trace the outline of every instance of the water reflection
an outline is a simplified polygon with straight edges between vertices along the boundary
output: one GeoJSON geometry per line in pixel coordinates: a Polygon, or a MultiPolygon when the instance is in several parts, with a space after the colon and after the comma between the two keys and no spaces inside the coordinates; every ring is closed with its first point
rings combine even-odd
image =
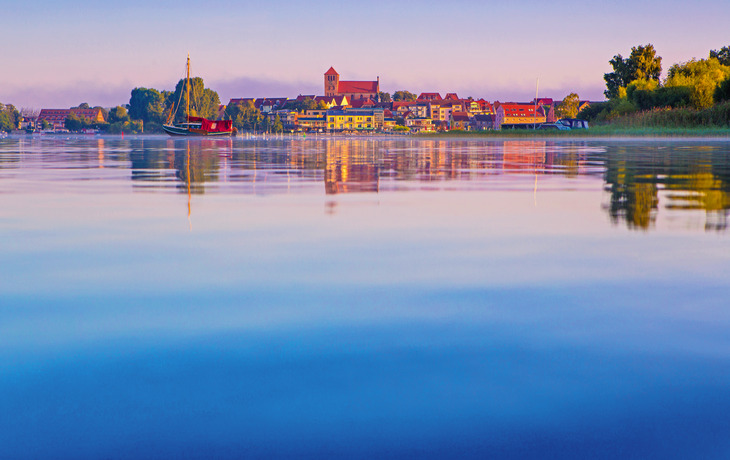
{"type": "Polygon", "coordinates": [[[654,227],[660,208],[670,211],[705,211],[705,230],[723,231],[727,229],[727,221],[730,198],[728,194],[730,187],[730,161],[728,157],[728,147],[726,143],[717,145],[680,145],[673,149],[655,147],[650,144],[639,146],[612,146],[605,155],[606,171],[605,175],[606,189],[610,196],[609,203],[606,208],[614,223],[625,222],[630,229],[646,230],[654,227]]]}
{"type": "MultiPolygon", "coordinates": [[[[577,141],[543,140],[482,140],[339,138],[324,137],[263,139],[179,139],[156,137],[126,138],[27,138],[4,139],[0,145],[0,171],[19,168],[130,169],[133,186],[139,189],[173,189],[194,195],[219,190],[228,192],[263,194],[291,193],[304,188],[323,187],[325,195],[412,190],[529,190],[548,187],[552,190],[574,190],[578,185],[573,179],[603,180],[607,199],[601,204],[613,224],[643,231],[655,228],[660,214],[694,216],[703,211],[704,230],[726,231],[730,205],[730,145],[723,141],[671,141],[661,140],[634,142],[589,140],[577,141]],[[549,177],[550,181],[538,181],[538,177],[549,177]]],[[[331,202],[328,209],[331,213],[336,206],[331,202]]]]}

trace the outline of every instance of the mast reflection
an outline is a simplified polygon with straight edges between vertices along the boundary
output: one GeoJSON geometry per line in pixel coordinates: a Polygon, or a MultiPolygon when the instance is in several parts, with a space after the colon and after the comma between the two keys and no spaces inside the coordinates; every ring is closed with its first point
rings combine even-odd
{"type": "MultiPolygon", "coordinates": [[[[180,191],[193,195],[221,187],[225,183],[226,190],[254,194],[295,193],[303,188],[323,185],[325,195],[412,190],[475,190],[479,191],[522,190],[533,192],[537,203],[538,184],[540,189],[551,186],[571,190],[571,181],[550,182],[549,177],[603,180],[606,199],[600,204],[614,225],[624,225],[631,230],[646,231],[655,228],[659,215],[704,210],[704,229],[716,231],[726,231],[730,204],[730,146],[723,144],[714,145],[637,143],[600,143],[596,141],[508,140],[395,139],[310,137],[263,140],[175,140],[139,140],[131,146],[132,178],[139,187],[166,187],[172,180],[180,191]],[[539,175],[547,178],[538,182],[539,175]]],[[[331,201],[327,212],[334,212],[337,203],[331,201]]]]}

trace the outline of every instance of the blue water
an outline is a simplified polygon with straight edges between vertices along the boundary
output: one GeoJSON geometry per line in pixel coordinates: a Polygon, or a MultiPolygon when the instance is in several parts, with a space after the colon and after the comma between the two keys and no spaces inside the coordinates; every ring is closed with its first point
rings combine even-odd
{"type": "Polygon", "coordinates": [[[730,458],[730,343],[729,272],[730,142],[719,140],[424,140],[396,138],[319,138],[176,140],[160,137],[40,137],[0,139],[0,458],[586,458],[730,458]]]}

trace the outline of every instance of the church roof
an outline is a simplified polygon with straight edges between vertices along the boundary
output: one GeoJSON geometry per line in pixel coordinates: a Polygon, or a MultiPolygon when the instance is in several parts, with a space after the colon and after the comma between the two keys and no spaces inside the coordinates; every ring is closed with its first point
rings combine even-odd
{"type": "Polygon", "coordinates": [[[378,93],[378,81],[340,81],[338,87],[338,93],[378,93]]]}
{"type": "Polygon", "coordinates": [[[324,74],[327,75],[339,75],[333,67],[330,67],[328,71],[324,74]]]}

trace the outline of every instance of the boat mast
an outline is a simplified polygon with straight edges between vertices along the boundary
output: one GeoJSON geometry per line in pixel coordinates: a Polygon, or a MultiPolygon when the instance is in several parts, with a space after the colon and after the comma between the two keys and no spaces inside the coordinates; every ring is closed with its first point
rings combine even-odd
{"type": "Polygon", "coordinates": [[[189,109],[190,103],[189,99],[190,93],[190,63],[189,52],[187,57],[186,74],[186,120],[188,124],[190,122],[189,117],[189,109]]]}

